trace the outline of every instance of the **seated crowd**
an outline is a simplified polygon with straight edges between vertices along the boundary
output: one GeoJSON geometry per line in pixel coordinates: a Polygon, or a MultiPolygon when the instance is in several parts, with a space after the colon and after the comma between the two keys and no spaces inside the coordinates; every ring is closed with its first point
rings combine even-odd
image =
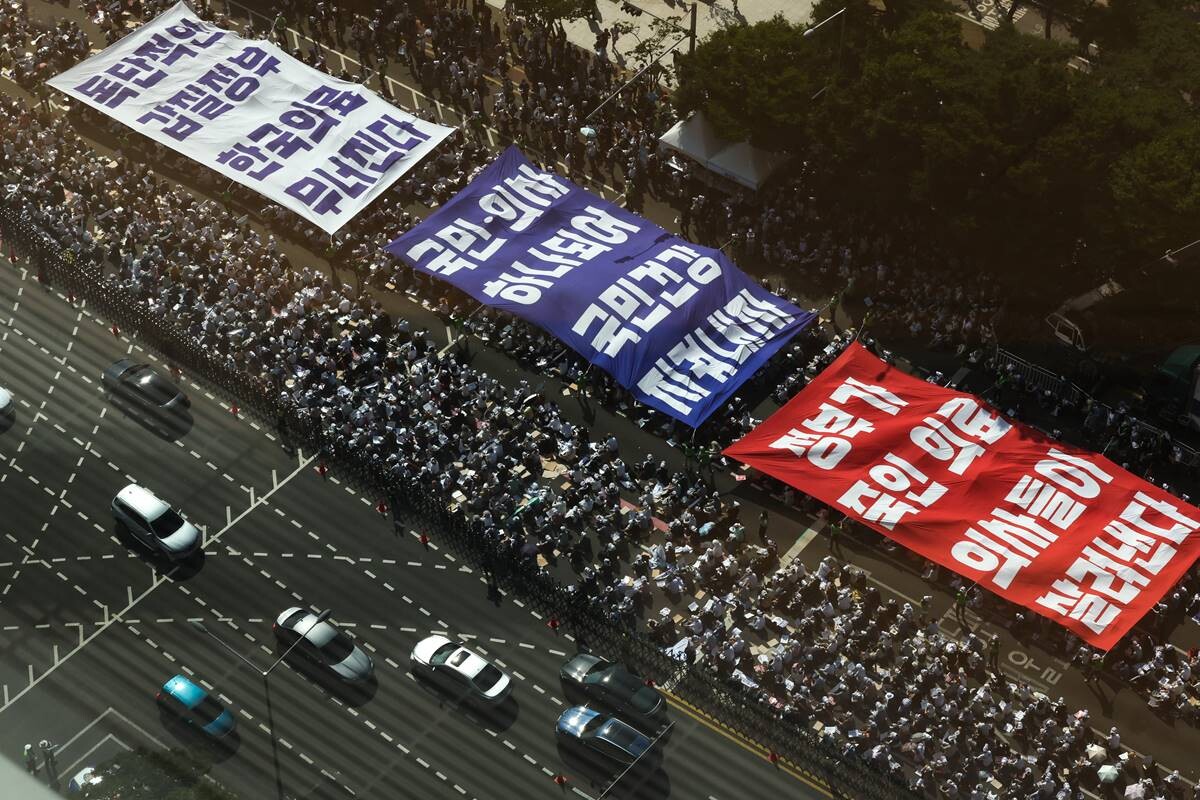
{"type": "MultiPolygon", "coordinates": [[[[613,435],[599,441],[528,383],[506,384],[439,350],[422,330],[384,308],[383,291],[403,291],[526,362],[550,367],[603,405],[624,410],[666,437],[682,433],[661,415],[638,407],[605,376],[595,375],[547,335],[500,313],[474,310],[386,255],[381,246],[418,222],[413,205],[444,202],[491,158],[481,141],[460,134],[358,218],[331,248],[304,222],[273,206],[257,215],[273,233],[265,236],[237,220],[234,198],[200,200],[161,174],[181,175],[219,196],[224,185],[203,168],[144,139],[110,161],[96,154],[67,118],[6,98],[0,100],[0,193],[77,258],[105,265],[105,277],[292,405],[327,436],[368,455],[398,481],[416,482],[450,500],[477,533],[549,568],[560,558],[571,564],[583,592],[621,624],[648,632],[664,651],[751,688],[788,719],[831,738],[847,753],[896,775],[930,798],[1077,797],[1095,784],[1094,746],[1125,771],[1123,783],[1143,782],[1147,797],[1187,797],[1182,779],[1136,759],[1117,761],[1121,734],[1095,735],[1082,712],[1000,673],[991,641],[947,635],[928,609],[882,597],[861,572],[828,558],[811,572],[798,562],[782,563],[764,517],[755,536],[747,531],[737,503],[715,492],[697,469],[678,471],[650,457],[627,463],[613,435]],[[279,245],[284,238],[329,253],[335,272],[292,263],[279,245]],[[352,283],[337,279],[337,267],[354,271],[352,283]]],[[[982,343],[994,301],[983,288],[939,289],[934,302],[911,303],[935,279],[889,249],[888,238],[823,231],[815,199],[800,199],[801,176],[761,198],[734,197],[687,207],[688,224],[738,238],[737,248],[804,280],[820,274],[835,288],[859,280],[889,326],[879,330],[965,349],[982,343]]],[[[548,166],[571,153],[556,143],[578,126],[580,110],[606,86],[601,54],[573,60],[554,33],[530,23],[484,35],[462,8],[413,13],[411,40],[402,18],[374,58],[416,51],[475,53],[492,75],[511,58],[541,77],[526,88],[501,88],[506,113],[534,105],[544,113],[540,135],[513,122],[514,136],[538,146],[548,166]]],[[[1088,671],[1116,675],[1167,712],[1195,721],[1188,698],[1200,697],[1196,653],[1180,654],[1145,631],[1129,636],[1121,651],[1102,658],[1058,627],[986,596],[972,596],[975,612],[1006,614],[1027,635],[1088,671]]],[[[725,444],[755,425],[747,398],[756,390],[785,400],[839,353],[852,334],[828,340],[816,331],[787,348],[703,435],[703,441],[725,444]]],[[[600,169],[599,178],[644,185],[667,201],[687,195],[668,180],[655,181],[647,148],[655,130],[638,122],[654,90],[643,87],[601,122],[618,155],[577,161],[600,169]]],[[[1174,451],[1121,417],[1055,404],[1057,417],[1076,416],[1090,441],[1108,440],[1142,474],[1174,451]]],[[[1155,610],[1150,627],[1200,610],[1200,580],[1192,574],[1155,610]]],[[[435,71],[429,88],[460,104],[474,105],[470,65],[459,65],[446,83],[462,82],[458,101],[435,71]]],[[[786,503],[829,523],[830,510],[786,487],[770,486],[786,503]]],[[[348,33],[322,35],[380,49],[378,28],[346,23],[348,33]]],[[[79,57],[68,25],[57,38],[59,68],[79,57]]],[[[308,24],[317,31],[339,24],[321,3],[308,24]]],[[[28,47],[28,29],[0,17],[0,28],[28,47]]],[[[474,111],[496,120],[495,97],[474,111]]],[[[932,581],[942,578],[928,563],[919,566],[932,581]]],[[[110,21],[120,16],[96,3],[110,21]]]]}

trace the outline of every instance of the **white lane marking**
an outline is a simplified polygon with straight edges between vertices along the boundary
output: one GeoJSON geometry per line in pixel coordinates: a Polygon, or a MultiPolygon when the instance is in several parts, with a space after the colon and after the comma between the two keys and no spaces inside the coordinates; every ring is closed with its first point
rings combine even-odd
{"type": "MultiPolygon", "coordinates": [[[[165,574],[156,574],[151,585],[135,598],[129,590],[129,601],[125,607],[111,616],[107,621],[53,665],[35,678],[31,675],[28,685],[0,706],[0,715],[18,700],[48,677],[96,638],[118,621],[125,623],[124,616],[164,583],[168,583],[179,567],[175,566],[165,574]]],[[[211,542],[215,543],[258,506],[261,502],[286,485],[315,459],[314,455],[305,461],[302,456],[299,465],[275,487],[238,514],[225,528],[213,535],[211,542]]]]}

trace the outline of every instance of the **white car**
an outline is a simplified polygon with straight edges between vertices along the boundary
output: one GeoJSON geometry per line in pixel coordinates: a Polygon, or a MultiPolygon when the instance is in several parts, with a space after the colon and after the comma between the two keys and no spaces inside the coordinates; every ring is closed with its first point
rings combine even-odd
{"type": "Polygon", "coordinates": [[[272,628],[282,645],[289,647],[295,643],[300,636],[304,638],[293,651],[329,670],[342,680],[353,683],[360,683],[369,679],[373,672],[374,662],[351,638],[330,622],[318,619],[318,615],[304,608],[293,607],[281,612],[272,628]]]}
{"type": "Polygon", "coordinates": [[[79,771],[76,775],[71,778],[68,784],[68,791],[74,793],[81,792],[87,787],[101,784],[103,780],[101,775],[97,774],[95,767],[89,766],[79,771]]]}
{"type": "Polygon", "coordinates": [[[197,552],[202,546],[202,538],[199,530],[149,490],[136,484],[130,484],[121,490],[112,501],[112,511],[117,521],[133,535],[148,546],[174,560],[186,559],[197,552]]]}
{"type": "Polygon", "coordinates": [[[471,700],[480,704],[492,706],[501,704],[511,693],[511,678],[492,663],[463,646],[441,635],[432,635],[418,642],[411,654],[415,669],[438,684],[455,697],[471,700]]]}
{"type": "Polygon", "coordinates": [[[13,397],[10,391],[0,386],[0,416],[4,416],[12,413],[14,405],[13,401],[13,397]]]}

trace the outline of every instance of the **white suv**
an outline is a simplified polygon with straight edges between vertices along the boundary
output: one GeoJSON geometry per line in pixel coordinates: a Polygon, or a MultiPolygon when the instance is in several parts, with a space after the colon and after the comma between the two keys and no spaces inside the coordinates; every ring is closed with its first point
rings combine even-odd
{"type": "Polygon", "coordinates": [[[121,490],[112,501],[112,509],[115,519],[145,545],[173,560],[183,560],[197,552],[202,544],[200,531],[147,489],[135,484],[130,484],[121,490]]]}

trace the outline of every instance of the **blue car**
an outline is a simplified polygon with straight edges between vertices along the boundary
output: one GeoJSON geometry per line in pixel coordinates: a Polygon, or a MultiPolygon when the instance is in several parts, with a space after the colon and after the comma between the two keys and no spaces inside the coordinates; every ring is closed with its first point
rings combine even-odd
{"type": "Polygon", "coordinates": [[[234,731],[236,724],[235,717],[204,689],[183,675],[176,675],[166,682],[156,696],[156,701],[159,707],[171,713],[188,724],[196,727],[215,739],[225,738],[234,731]]]}
{"type": "Polygon", "coordinates": [[[577,706],[566,709],[559,718],[556,727],[556,734],[563,743],[610,765],[628,766],[645,754],[642,763],[653,762],[658,751],[646,753],[652,744],[649,738],[629,725],[614,717],[606,715],[585,706],[577,706]]]}

